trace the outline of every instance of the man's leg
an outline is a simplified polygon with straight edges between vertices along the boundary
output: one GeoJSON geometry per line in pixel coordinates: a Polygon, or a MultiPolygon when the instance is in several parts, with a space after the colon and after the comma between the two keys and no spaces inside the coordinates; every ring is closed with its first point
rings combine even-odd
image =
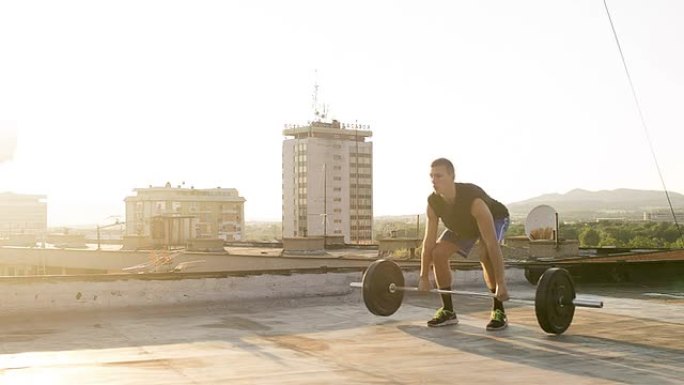
{"type": "MultiPolygon", "coordinates": [[[[457,252],[460,249],[455,244],[444,241],[439,241],[432,252],[433,264],[433,269],[435,276],[435,280],[439,289],[446,290],[451,290],[452,276],[449,260],[450,256],[457,252]]],[[[440,326],[459,323],[454,311],[451,294],[441,294],[441,298],[443,306],[436,313],[433,319],[428,322],[428,326],[440,326]]]]}
{"type": "MultiPolygon", "coordinates": [[[[479,250],[480,252],[480,262],[482,266],[483,273],[483,277],[486,284],[491,293],[496,293],[496,280],[495,271],[493,267],[485,246],[482,243],[479,250]]],[[[493,298],[493,311],[498,310],[504,311],[503,303],[496,298],[493,298]]]]}
{"type": "MultiPolygon", "coordinates": [[[[483,277],[490,292],[495,293],[497,288],[495,271],[492,260],[487,251],[486,245],[482,242],[480,242],[480,260],[483,271],[483,277]]],[[[493,298],[493,305],[491,319],[486,328],[488,330],[493,331],[503,329],[507,327],[507,319],[503,303],[496,298],[493,298]]],[[[495,229],[498,243],[503,240],[508,227],[509,222],[508,217],[504,219],[495,220],[495,229]]],[[[501,266],[502,272],[505,267],[501,266]]]]}
{"type": "MultiPolygon", "coordinates": [[[[449,258],[459,250],[458,246],[449,242],[438,242],[433,251],[433,266],[437,288],[444,290],[451,290],[452,278],[452,272],[450,266],[449,258]]],[[[450,294],[442,294],[442,301],[445,308],[453,311],[453,307],[450,294]]]]}

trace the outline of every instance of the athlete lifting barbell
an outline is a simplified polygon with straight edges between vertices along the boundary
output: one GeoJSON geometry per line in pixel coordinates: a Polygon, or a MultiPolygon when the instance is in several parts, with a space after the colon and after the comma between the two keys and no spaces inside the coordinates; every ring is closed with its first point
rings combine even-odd
{"type": "MultiPolygon", "coordinates": [[[[428,198],[427,217],[421,255],[421,269],[417,288],[407,288],[403,286],[403,275],[386,262],[373,265],[378,271],[376,279],[373,273],[363,282],[365,303],[373,313],[382,315],[396,311],[406,290],[429,291],[440,294],[442,306],[428,322],[427,326],[440,326],[459,323],[452,302],[451,294],[462,294],[451,290],[451,270],[449,260],[452,255],[457,254],[466,257],[477,242],[480,246],[480,259],[485,283],[492,294],[482,294],[493,299],[491,316],[485,330],[496,331],[507,328],[508,321],[503,304],[509,299],[502,253],[500,243],[504,238],[509,222],[509,213],[505,205],[489,196],[484,190],[475,184],[455,182],[455,171],[453,165],[448,159],[438,158],[431,163],[430,177],[434,191],[428,198]],[[437,289],[431,289],[429,271],[434,272],[437,289]],[[437,230],[440,219],[447,229],[437,238],[437,230]]],[[[574,306],[583,304],[574,302],[574,287],[568,273],[561,270],[552,270],[546,276],[543,294],[535,300],[544,306],[537,306],[539,320],[545,330],[558,334],[563,332],[574,314],[574,306]]]]}
{"type": "MultiPolygon", "coordinates": [[[[559,268],[550,268],[543,273],[538,283],[534,303],[536,316],[539,324],[544,331],[554,334],[561,334],[569,327],[573,319],[575,307],[603,308],[603,300],[576,298],[574,284],[570,275],[566,270],[559,268]]],[[[364,303],[371,313],[381,316],[390,316],[398,310],[403,300],[405,291],[420,291],[417,287],[404,287],[404,277],[400,267],[390,260],[382,259],[372,263],[364,273],[362,281],[349,284],[353,287],[362,288],[364,303]]],[[[464,291],[432,289],[427,292],[442,294],[469,295],[473,296],[492,297],[494,294],[464,291]]],[[[512,302],[531,303],[531,299],[509,298],[512,302]]]]}

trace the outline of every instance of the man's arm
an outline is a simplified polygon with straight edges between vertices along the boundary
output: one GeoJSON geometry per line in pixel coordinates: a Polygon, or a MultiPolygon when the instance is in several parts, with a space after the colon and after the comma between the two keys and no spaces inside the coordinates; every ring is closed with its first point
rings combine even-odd
{"type": "Polygon", "coordinates": [[[503,255],[499,244],[496,238],[494,222],[492,214],[488,207],[482,199],[477,198],[473,202],[471,209],[471,213],[475,219],[480,233],[481,241],[485,243],[487,253],[494,271],[496,283],[496,295],[499,300],[504,301],[508,300],[508,295],[505,277],[505,271],[503,261],[503,255]]]}
{"type": "Polygon", "coordinates": [[[419,287],[424,290],[429,289],[429,275],[432,263],[432,251],[436,245],[438,224],[438,218],[433,209],[428,204],[427,211],[427,215],[425,231],[422,247],[421,258],[421,266],[419,287]]]}

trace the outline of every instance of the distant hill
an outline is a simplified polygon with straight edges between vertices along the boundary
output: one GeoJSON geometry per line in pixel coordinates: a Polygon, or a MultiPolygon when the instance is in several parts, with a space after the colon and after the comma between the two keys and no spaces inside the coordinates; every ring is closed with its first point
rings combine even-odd
{"type": "MultiPolygon", "coordinates": [[[[624,189],[593,191],[575,189],[563,194],[546,194],[527,200],[506,204],[513,216],[524,216],[532,209],[538,205],[547,204],[553,207],[560,213],[565,215],[582,212],[589,213],[624,213],[637,215],[646,211],[669,209],[667,198],[664,191],[624,189]]],[[[684,195],[673,192],[669,192],[670,199],[674,208],[684,208],[684,195]]]]}

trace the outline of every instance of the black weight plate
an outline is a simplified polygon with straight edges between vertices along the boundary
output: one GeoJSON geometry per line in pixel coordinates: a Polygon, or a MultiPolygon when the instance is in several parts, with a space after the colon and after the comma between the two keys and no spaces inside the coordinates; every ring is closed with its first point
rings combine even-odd
{"type": "Polygon", "coordinates": [[[563,333],[571,324],[574,315],[575,307],[572,301],[575,297],[575,293],[574,284],[570,275],[566,270],[559,268],[550,268],[544,272],[538,282],[535,299],[535,310],[538,322],[542,329],[548,333],[559,334],[563,333]]]}
{"type": "Polygon", "coordinates": [[[533,285],[537,285],[538,282],[545,269],[543,268],[538,268],[526,267],[524,273],[524,275],[526,279],[529,283],[533,285]]]}
{"type": "Polygon", "coordinates": [[[399,266],[395,263],[389,260],[381,259],[370,264],[363,277],[363,297],[365,305],[371,313],[381,316],[388,316],[396,312],[403,300],[403,291],[397,290],[390,293],[390,286],[393,282],[396,286],[404,286],[404,276],[399,266]]]}

